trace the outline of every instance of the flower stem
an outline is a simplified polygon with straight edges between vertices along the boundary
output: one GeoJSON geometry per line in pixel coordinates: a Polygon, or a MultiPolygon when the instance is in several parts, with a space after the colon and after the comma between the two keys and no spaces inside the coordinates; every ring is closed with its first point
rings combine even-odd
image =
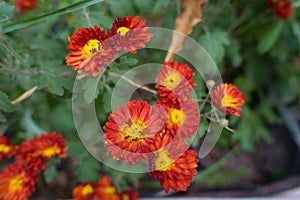
{"type": "Polygon", "coordinates": [[[35,73],[31,68],[30,66],[26,64],[17,52],[7,43],[1,34],[0,35],[0,44],[1,44],[17,59],[29,72],[30,70],[31,75],[34,75],[35,73]]]}
{"type": "Polygon", "coordinates": [[[202,103],[199,109],[199,113],[201,113],[202,110],[207,102],[209,102],[208,97],[209,99],[209,95],[208,93],[204,100],[202,100],[202,103]]]}
{"type": "Polygon", "coordinates": [[[118,74],[113,72],[110,72],[107,74],[115,77],[118,77],[126,81],[132,85],[138,88],[142,89],[151,93],[156,94],[156,91],[144,86],[137,83],[131,80],[125,76],[123,75],[118,74]]]}
{"type": "Polygon", "coordinates": [[[86,7],[84,7],[82,11],[83,14],[86,19],[89,26],[92,27],[92,25],[90,19],[89,14],[86,7]]]}

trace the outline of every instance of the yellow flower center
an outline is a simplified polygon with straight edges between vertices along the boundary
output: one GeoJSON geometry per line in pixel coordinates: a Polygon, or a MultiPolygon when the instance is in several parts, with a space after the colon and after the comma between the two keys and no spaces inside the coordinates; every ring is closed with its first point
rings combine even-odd
{"type": "Polygon", "coordinates": [[[176,125],[179,126],[183,124],[185,120],[186,117],[183,111],[182,110],[178,110],[178,109],[173,108],[169,110],[168,115],[168,123],[172,125],[176,125]]]}
{"type": "Polygon", "coordinates": [[[94,191],[93,187],[89,184],[85,186],[82,190],[82,195],[86,196],[93,193],[94,191]]]}
{"type": "Polygon", "coordinates": [[[112,186],[107,186],[109,187],[105,187],[105,189],[104,193],[108,195],[112,195],[116,193],[116,188],[112,186]]]}
{"type": "Polygon", "coordinates": [[[24,181],[24,177],[21,175],[17,175],[13,177],[9,182],[9,187],[8,185],[9,190],[10,190],[14,192],[18,190],[22,189],[24,181]]]}
{"type": "Polygon", "coordinates": [[[226,93],[221,101],[222,108],[223,107],[235,107],[237,102],[237,100],[231,96],[230,95],[226,95],[226,93]]]}
{"type": "Polygon", "coordinates": [[[125,27],[120,27],[117,29],[117,33],[118,33],[122,36],[126,35],[126,34],[129,30],[129,28],[125,27]]]}
{"type": "Polygon", "coordinates": [[[129,195],[125,194],[122,196],[122,200],[130,200],[129,195]]]}
{"type": "Polygon", "coordinates": [[[91,41],[90,39],[81,50],[84,57],[88,57],[92,54],[94,54],[94,53],[99,51],[103,51],[102,46],[100,41],[96,39],[91,39],[91,41]]]}
{"type": "Polygon", "coordinates": [[[167,74],[164,82],[164,86],[168,89],[170,90],[174,90],[180,83],[181,79],[181,77],[178,73],[174,72],[171,72],[167,74]]]}
{"type": "Polygon", "coordinates": [[[145,128],[146,127],[145,123],[141,120],[137,119],[138,120],[133,120],[131,126],[127,125],[129,124],[124,124],[121,130],[124,134],[125,132],[125,136],[130,136],[136,138],[141,138],[142,134],[142,132],[145,128]]]}
{"type": "Polygon", "coordinates": [[[42,151],[42,155],[45,157],[49,158],[56,154],[57,148],[56,146],[52,146],[50,147],[49,147],[42,151]]]}
{"type": "Polygon", "coordinates": [[[162,150],[160,151],[159,151],[157,159],[155,161],[155,169],[161,171],[165,171],[169,170],[173,167],[174,163],[173,165],[173,161],[168,155],[168,154],[167,150],[162,150]]]}
{"type": "Polygon", "coordinates": [[[11,147],[3,144],[0,144],[0,153],[8,153],[10,151],[11,147]]]}

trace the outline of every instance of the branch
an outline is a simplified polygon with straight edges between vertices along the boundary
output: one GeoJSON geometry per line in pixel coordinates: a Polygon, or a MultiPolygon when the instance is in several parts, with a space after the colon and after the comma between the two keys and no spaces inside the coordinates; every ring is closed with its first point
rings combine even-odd
{"type": "Polygon", "coordinates": [[[31,96],[38,88],[39,87],[35,86],[29,90],[25,92],[20,96],[16,99],[10,102],[14,105],[16,105],[20,103],[31,96]]]}
{"type": "Polygon", "coordinates": [[[26,64],[19,54],[7,43],[1,34],[0,35],[0,44],[1,44],[17,59],[29,72],[30,70],[31,75],[34,75],[35,73],[31,68],[30,66],[26,64]]]}
{"type": "Polygon", "coordinates": [[[138,88],[142,89],[151,93],[156,94],[156,91],[144,86],[137,83],[131,80],[125,76],[118,74],[117,74],[113,72],[110,72],[107,74],[115,77],[118,77],[126,81],[132,85],[138,88]]]}

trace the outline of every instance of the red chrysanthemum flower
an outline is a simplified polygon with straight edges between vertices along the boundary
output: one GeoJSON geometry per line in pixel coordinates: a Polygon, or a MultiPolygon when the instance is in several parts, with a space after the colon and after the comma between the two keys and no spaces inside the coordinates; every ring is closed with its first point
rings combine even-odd
{"type": "Polygon", "coordinates": [[[22,163],[18,162],[17,162],[10,165],[3,169],[3,170],[0,174],[0,199],[5,200],[22,200],[26,199],[32,194],[35,189],[35,185],[38,177],[37,173],[30,168],[29,167],[25,168],[24,167],[22,163]]]}
{"type": "Polygon", "coordinates": [[[176,135],[180,136],[182,138],[189,138],[194,136],[194,135],[198,130],[200,119],[199,111],[198,110],[198,105],[190,98],[180,103],[175,104],[169,103],[165,104],[160,101],[155,102],[161,105],[165,108],[167,113],[166,128],[166,134],[170,133],[173,137],[176,135]]]}
{"type": "Polygon", "coordinates": [[[186,150],[188,146],[181,140],[177,142],[172,141],[166,148],[161,149],[153,154],[153,156],[149,158],[149,167],[151,176],[156,180],[158,180],[163,187],[166,193],[168,193],[171,187],[175,192],[179,189],[180,190],[185,191],[190,184],[190,182],[193,178],[192,177],[198,173],[196,169],[198,165],[197,152],[193,150],[186,150]]]}
{"type": "Polygon", "coordinates": [[[30,10],[36,7],[36,5],[38,2],[38,0],[18,0],[14,2],[14,6],[21,12],[23,12],[29,10],[30,10]]]}
{"type": "Polygon", "coordinates": [[[110,177],[107,175],[106,175],[100,179],[99,180],[97,185],[95,189],[95,193],[94,198],[97,200],[120,200],[119,194],[116,187],[112,184],[110,177]]]}
{"type": "Polygon", "coordinates": [[[188,66],[188,65],[178,62],[165,62],[164,65],[157,76],[159,80],[159,84],[156,85],[157,90],[158,88],[157,94],[161,96],[161,101],[165,103],[171,101],[175,103],[179,101],[183,101],[187,99],[187,95],[192,93],[192,86],[196,86],[196,83],[192,81],[194,74],[192,70],[188,66]]]}
{"type": "Polygon", "coordinates": [[[141,101],[137,101],[133,100],[127,104],[123,104],[122,107],[118,108],[109,116],[109,120],[104,127],[105,134],[104,135],[104,143],[108,149],[108,153],[113,155],[114,159],[121,160],[130,164],[135,163],[139,163],[141,159],[145,158],[142,153],[146,153],[150,152],[149,144],[153,143],[155,135],[161,131],[164,126],[165,120],[165,115],[164,109],[160,106],[150,106],[147,102],[141,101]]]}
{"type": "Polygon", "coordinates": [[[244,103],[244,96],[238,89],[236,85],[230,84],[224,83],[226,84],[221,84],[210,91],[212,102],[213,105],[222,112],[227,115],[231,115],[240,116],[240,113],[242,109],[241,107],[244,103]]]}
{"type": "Polygon", "coordinates": [[[109,38],[109,34],[106,34],[105,31],[101,31],[99,27],[95,25],[94,28],[78,28],[76,33],[69,38],[70,43],[67,47],[71,52],[65,57],[67,65],[74,67],[74,70],[81,70],[82,74],[86,74],[90,73],[94,76],[97,76],[99,72],[103,69],[103,66],[109,64],[110,61],[114,59],[113,54],[117,52],[111,47],[113,47],[110,39],[109,38]]]}
{"type": "MultiPolygon", "coordinates": [[[[58,135],[54,132],[52,133],[48,133],[42,134],[38,137],[28,140],[24,141],[20,146],[19,149],[19,153],[16,157],[21,161],[25,162],[29,162],[33,160],[37,161],[38,160],[43,160],[41,161],[48,159],[55,157],[55,156],[66,157],[66,142],[62,135],[58,135]]],[[[41,168],[45,167],[42,165],[40,165],[41,168]]],[[[40,161],[39,164],[41,164],[40,161]]]]}
{"type": "Polygon", "coordinates": [[[138,192],[133,191],[131,188],[126,190],[125,189],[122,193],[121,191],[120,197],[120,200],[138,200],[138,192]]]}
{"type": "Polygon", "coordinates": [[[115,41],[116,49],[119,50],[123,48],[125,52],[127,52],[136,53],[136,49],[139,48],[143,48],[145,47],[145,43],[149,41],[152,36],[152,34],[148,33],[148,27],[145,26],[146,20],[144,20],[140,21],[140,17],[138,16],[133,17],[132,19],[130,15],[125,16],[127,17],[121,18],[117,18],[114,22],[111,29],[115,41]]]}
{"type": "Polygon", "coordinates": [[[291,4],[290,0],[267,0],[268,4],[272,9],[275,14],[276,18],[279,19],[286,19],[292,15],[293,13],[293,8],[291,4]]]}
{"type": "Polygon", "coordinates": [[[95,184],[92,182],[88,182],[80,184],[74,188],[72,194],[74,199],[77,200],[92,200],[94,196],[96,184],[95,184]]]}
{"type": "Polygon", "coordinates": [[[15,155],[17,147],[13,146],[7,137],[0,135],[0,161],[1,161],[5,158],[9,158],[13,156],[14,155],[15,155]]]}

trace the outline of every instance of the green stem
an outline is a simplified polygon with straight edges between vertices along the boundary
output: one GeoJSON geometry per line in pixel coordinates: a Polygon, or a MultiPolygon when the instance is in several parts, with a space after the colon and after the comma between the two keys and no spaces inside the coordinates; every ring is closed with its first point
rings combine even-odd
{"type": "Polygon", "coordinates": [[[92,27],[91,21],[89,15],[89,14],[86,7],[84,7],[82,12],[87,21],[87,22],[90,28],[91,27],[92,27]]]}
{"type": "Polygon", "coordinates": [[[208,93],[207,95],[203,101],[199,109],[199,113],[201,113],[201,112],[204,107],[206,103],[206,102],[210,102],[208,101],[209,95],[208,93]]]}
{"type": "Polygon", "coordinates": [[[215,163],[203,171],[199,173],[195,176],[194,175],[194,180],[196,181],[200,181],[206,178],[207,178],[207,176],[214,172],[218,170],[229,160],[233,157],[238,149],[238,147],[234,147],[233,149],[228,152],[228,153],[215,163]]]}
{"type": "Polygon", "coordinates": [[[24,75],[33,75],[29,72],[25,71],[19,71],[8,69],[0,69],[0,74],[9,74],[24,75]]]}
{"type": "Polygon", "coordinates": [[[0,35],[0,44],[1,44],[17,59],[29,72],[30,70],[31,75],[34,75],[35,73],[31,68],[30,66],[26,64],[17,52],[6,42],[2,35],[0,35]]]}

